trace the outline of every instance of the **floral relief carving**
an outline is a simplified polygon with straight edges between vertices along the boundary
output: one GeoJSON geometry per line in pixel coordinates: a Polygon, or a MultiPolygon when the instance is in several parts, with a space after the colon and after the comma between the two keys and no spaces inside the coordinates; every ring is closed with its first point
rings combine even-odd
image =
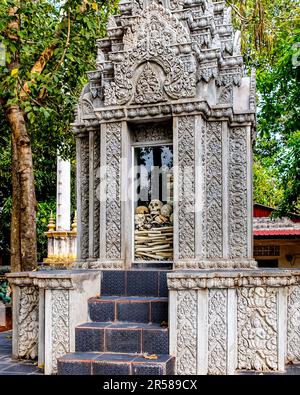
{"type": "Polygon", "coordinates": [[[221,122],[213,122],[207,124],[206,149],[206,200],[207,208],[206,212],[207,254],[207,258],[221,258],[223,254],[222,214],[222,126],[221,122]]]}
{"type": "Polygon", "coordinates": [[[197,291],[179,291],[177,294],[177,353],[176,361],[177,365],[177,374],[182,375],[195,375],[197,372],[197,291]]]}
{"type": "Polygon", "coordinates": [[[247,181],[247,143],[246,130],[242,128],[230,129],[230,136],[229,141],[230,153],[229,176],[229,211],[229,233],[230,255],[231,258],[247,257],[248,250],[247,245],[247,181]]]}
{"type": "Polygon", "coordinates": [[[52,290],[51,294],[52,296],[52,364],[53,372],[56,372],[57,368],[57,359],[61,357],[70,351],[70,333],[69,304],[69,291],[65,290],[52,290]]]}
{"type": "Polygon", "coordinates": [[[237,320],[238,324],[238,369],[255,370],[278,370],[278,357],[277,352],[278,346],[278,316],[277,309],[278,289],[274,288],[266,288],[262,287],[248,288],[244,287],[237,290],[238,302],[237,320]]]}
{"type": "Polygon", "coordinates": [[[195,117],[180,117],[178,120],[178,154],[179,182],[180,188],[179,209],[179,255],[180,259],[195,258],[195,177],[195,117]]]}
{"type": "Polygon", "coordinates": [[[121,180],[121,170],[120,166],[121,152],[121,139],[122,123],[110,123],[106,125],[106,165],[109,170],[112,174],[106,176],[110,176],[107,185],[106,221],[106,257],[109,259],[121,259],[121,180]]]}
{"type": "Polygon", "coordinates": [[[291,286],[289,290],[288,299],[288,309],[287,332],[287,361],[300,362],[300,285],[291,286]]]}
{"type": "Polygon", "coordinates": [[[89,255],[89,143],[88,134],[80,139],[80,154],[81,160],[80,173],[81,193],[80,197],[81,201],[81,219],[80,217],[81,225],[81,259],[87,259],[89,255]]]}
{"type": "Polygon", "coordinates": [[[38,288],[34,287],[20,287],[20,293],[18,319],[18,355],[20,358],[31,359],[35,359],[38,355],[39,320],[39,311],[38,307],[39,299],[39,293],[38,288]]]}
{"type": "Polygon", "coordinates": [[[227,294],[227,290],[221,290],[213,289],[209,291],[208,312],[208,374],[217,375],[225,375],[227,366],[227,294]]]}

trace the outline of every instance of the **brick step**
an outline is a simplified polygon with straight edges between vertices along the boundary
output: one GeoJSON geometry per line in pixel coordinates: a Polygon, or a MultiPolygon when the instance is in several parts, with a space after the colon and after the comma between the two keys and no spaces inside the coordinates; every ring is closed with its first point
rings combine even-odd
{"type": "Polygon", "coordinates": [[[143,355],[108,353],[74,353],[68,354],[58,359],[58,375],[132,375],[174,375],[174,357],[167,355],[157,355],[157,359],[146,359],[143,355]]]}
{"type": "Polygon", "coordinates": [[[105,352],[130,353],[169,354],[169,339],[168,328],[162,328],[159,324],[127,323],[90,322],[79,326],[75,328],[76,352],[105,352]]]}
{"type": "Polygon", "coordinates": [[[168,297],[167,278],[167,274],[171,270],[139,269],[132,269],[130,270],[103,270],[101,284],[101,296],[137,296],[160,297],[168,297]]]}
{"type": "Polygon", "coordinates": [[[113,296],[106,296],[99,298],[91,298],[88,302],[89,317],[92,322],[112,322],[119,321],[149,323],[151,322],[156,323],[168,322],[168,298],[143,297],[113,296]]]}

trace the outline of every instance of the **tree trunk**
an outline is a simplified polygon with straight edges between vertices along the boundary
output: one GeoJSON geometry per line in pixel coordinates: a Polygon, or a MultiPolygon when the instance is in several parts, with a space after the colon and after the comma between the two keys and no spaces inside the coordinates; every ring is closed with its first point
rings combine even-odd
{"type": "Polygon", "coordinates": [[[12,133],[12,157],[13,161],[12,168],[12,202],[11,245],[11,271],[31,271],[37,267],[36,225],[36,202],[34,180],[32,154],[29,136],[27,132],[23,113],[18,105],[12,105],[7,107],[6,114],[12,133]]]}

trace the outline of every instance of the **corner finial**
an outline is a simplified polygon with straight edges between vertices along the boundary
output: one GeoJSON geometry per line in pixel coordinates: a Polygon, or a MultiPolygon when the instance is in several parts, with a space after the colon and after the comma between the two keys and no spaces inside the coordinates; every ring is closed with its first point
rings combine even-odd
{"type": "Polygon", "coordinates": [[[49,223],[47,227],[48,227],[48,231],[51,232],[55,231],[55,223],[53,215],[53,211],[51,210],[50,216],[49,223]]]}

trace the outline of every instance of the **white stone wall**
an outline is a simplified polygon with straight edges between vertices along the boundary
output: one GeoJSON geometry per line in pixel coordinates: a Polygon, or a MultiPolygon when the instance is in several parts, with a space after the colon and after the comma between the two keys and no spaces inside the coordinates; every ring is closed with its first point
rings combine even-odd
{"type": "Polygon", "coordinates": [[[223,271],[210,271],[204,270],[200,272],[178,272],[168,274],[168,284],[170,292],[169,306],[170,310],[170,353],[176,356],[176,373],[181,375],[185,374],[214,375],[232,375],[239,371],[284,371],[286,363],[300,361],[299,320],[300,300],[299,296],[300,272],[296,271],[265,270],[223,271]]]}

